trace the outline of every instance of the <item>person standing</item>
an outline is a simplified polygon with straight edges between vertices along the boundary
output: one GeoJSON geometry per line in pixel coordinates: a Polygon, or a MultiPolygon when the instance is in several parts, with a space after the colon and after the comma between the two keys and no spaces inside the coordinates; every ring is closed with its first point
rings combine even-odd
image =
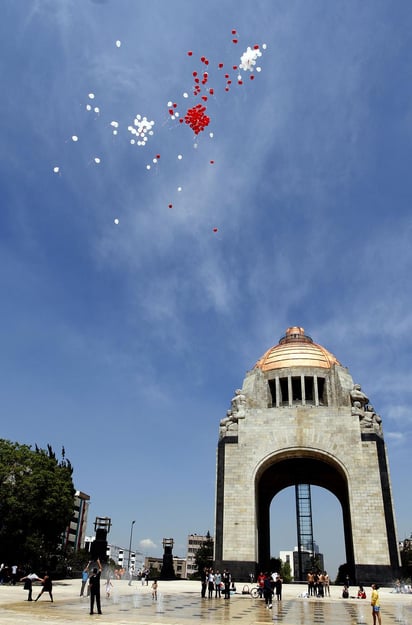
{"type": "Polygon", "coordinates": [[[158,584],[157,580],[155,579],[152,584],[151,589],[152,587],[152,599],[156,601],[157,600],[157,596],[158,584]]]}
{"type": "Polygon", "coordinates": [[[208,576],[208,571],[206,567],[204,567],[201,572],[201,597],[204,598],[206,597],[207,580],[208,576]]]}
{"type": "Polygon", "coordinates": [[[283,580],[280,575],[278,575],[275,582],[275,587],[276,597],[279,602],[282,598],[282,586],[283,580]]]}
{"type": "Polygon", "coordinates": [[[225,569],[222,575],[222,579],[224,586],[224,599],[230,599],[230,591],[231,577],[230,572],[226,569],[225,569]]]}
{"type": "Polygon", "coordinates": [[[217,570],[215,576],[215,598],[219,597],[220,599],[221,597],[221,584],[222,578],[221,580],[221,575],[219,572],[219,570],[217,570]]]}
{"type": "Polygon", "coordinates": [[[94,612],[94,604],[96,603],[98,614],[102,614],[101,610],[100,591],[100,579],[102,571],[102,567],[99,559],[97,559],[98,568],[94,568],[92,574],[89,578],[90,602],[90,614],[92,615],[94,612]]]}
{"type": "Polygon", "coordinates": [[[376,618],[378,621],[379,625],[381,625],[381,619],[380,606],[379,595],[378,591],[379,587],[377,584],[372,584],[371,602],[373,622],[373,625],[376,625],[376,618]]]}
{"type": "Polygon", "coordinates": [[[53,602],[52,587],[52,581],[47,571],[46,571],[43,579],[39,579],[42,583],[42,589],[38,596],[37,596],[35,600],[37,603],[37,601],[41,596],[44,592],[48,592],[51,602],[53,602]]]}
{"type": "Polygon", "coordinates": [[[208,578],[208,599],[213,598],[214,586],[214,576],[213,569],[209,569],[208,578]]]}
{"type": "Polygon", "coordinates": [[[84,596],[84,591],[89,578],[89,573],[88,569],[90,564],[90,562],[89,562],[84,570],[83,569],[81,580],[81,584],[80,595],[81,597],[84,596]]]}

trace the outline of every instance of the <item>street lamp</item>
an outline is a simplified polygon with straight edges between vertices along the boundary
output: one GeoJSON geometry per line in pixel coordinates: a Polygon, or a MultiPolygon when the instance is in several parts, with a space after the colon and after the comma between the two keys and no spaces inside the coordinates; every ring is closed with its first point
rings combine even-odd
{"type": "Polygon", "coordinates": [[[130,566],[131,560],[132,539],[133,531],[133,527],[136,521],[134,519],[131,524],[130,537],[129,547],[128,562],[128,570],[131,578],[130,566]]]}

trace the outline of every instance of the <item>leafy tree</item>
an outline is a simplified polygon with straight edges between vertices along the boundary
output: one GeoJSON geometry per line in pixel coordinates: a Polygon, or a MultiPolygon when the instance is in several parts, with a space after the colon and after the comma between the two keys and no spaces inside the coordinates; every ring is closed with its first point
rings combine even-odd
{"type": "Polygon", "coordinates": [[[292,580],[290,563],[288,562],[284,562],[282,561],[281,573],[281,577],[282,577],[284,583],[290,583],[292,580]]]}
{"type": "Polygon", "coordinates": [[[404,578],[412,577],[412,535],[411,537],[403,540],[400,551],[401,560],[402,568],[402,574],[404,578]]]}
{"type": "Polygon", "coordinates": [[[55,553],[63,532],[73,516],[74,500],[74,490],[72,478],[73,467],[65,457],[64,447],[62,451],[62,458],[60,462],[49,444],[47,450],[39,449],[36,444],[34,451],[29,445],[22,445],[0,438],[0,550],[2,561],[10,564],[25,563],[33,565],[55,553]]]}
{"type": "Polygon", "coordinates": [[[209,568],[213,562],[213,551],[214,543],[209,531],[208,531],[206,535],[206,541],[200,546],[195,555],[195,562],[197,569],[198,575],[205,567],[209,568]]]}

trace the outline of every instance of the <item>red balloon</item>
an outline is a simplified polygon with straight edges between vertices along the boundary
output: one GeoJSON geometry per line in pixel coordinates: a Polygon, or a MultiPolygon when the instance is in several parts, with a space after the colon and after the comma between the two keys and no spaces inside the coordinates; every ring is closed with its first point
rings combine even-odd
{"type": "Polygon", "coordinates": [[[218,232],[218,228],[214,227],[216,228],[213,228],[213,232],[215,233],[218,232]]]}
{"type": "Polygon", "coordinates": [[[238,39],[234,39],[231,41],[235,44],[239,43],[238,42],[238,39]]]}
{"type": "Polygon", "coordinates": [[[188,56],[192,56],[193,52],[191,51],[189,51],[187,52],[188,56]]]}
{"type": "Polygon", "coordinates": [[[234,29],[232,31],[233,36],[234,35],[238,32],[234,29]]]}
{"type": "Polygon", "coordinates": [[[250,80],[254,80],[255,76],[254,75],[250,75],[250,80]]]}
{"type": "Polygon", "coordinates": [[[210,164],[214,165],[212,164],[214,164],[214,160],[210,160],[210,164]]]}
{"type": "Polygon", "coordinates": [[[255,44],[254,47],[255,51],[257,49],[259,49],[259,45],[257,44],[255,44]]]}
{"type": "Polygon", "coordinates": [[[158,159],[160,159],[160,154],[157,154],[156,157],[158,159]]]}
{"type": "Polygon", "coordinates": [[[172,208],[173,206],[174,205],[170,204],[169,203],[168,208],[172,208]]]}
{"type": "Polygon", "coordinates": [[[215,89],[211,88],[209,90],[210,95],[213,95],[214,94],[214,90],[215,89]]]}
{"type": "Polygon", "coordinates": [[[223,63],[219,63],[218,65],[219,69],[223,68],[224,64],[223,63]]]}

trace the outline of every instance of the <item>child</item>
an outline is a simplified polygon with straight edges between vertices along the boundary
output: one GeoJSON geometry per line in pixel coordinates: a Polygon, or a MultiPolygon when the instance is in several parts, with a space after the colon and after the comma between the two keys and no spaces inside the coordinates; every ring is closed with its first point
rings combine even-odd
{"type": "Polygon", "coordinates": [[[152,598],[153,600],[157,600],[157,589],[158,587],[157,580],[154,580],[151,587],[152,589],[152,598]]]}
{"type": "Polygon", "coordinates": [[[371,589],[372,587],[371,599],[372,613],[373,621],[373,625],[376,625],[376,618],[378,621],[379,625],[381,625],[381,617],[380,608],[379,595],[378,591],[379,587],[377,584],[372,584],[371,589]]]}
{"type": "Polygon", "coordinates": [[[110,598],[111,593],[111,589],[113,586],[112,582],[111,581],[109,577],[106,582],[106,598],[110,598]]]}

